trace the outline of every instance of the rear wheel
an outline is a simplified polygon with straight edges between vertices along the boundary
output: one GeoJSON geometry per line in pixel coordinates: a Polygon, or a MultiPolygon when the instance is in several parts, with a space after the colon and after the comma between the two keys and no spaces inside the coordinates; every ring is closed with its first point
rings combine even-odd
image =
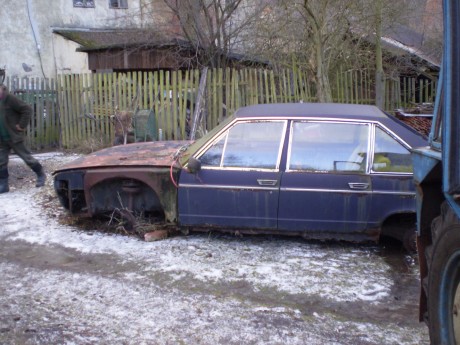
{"type": "Polygon", "coordinates": [[[453,211],[446,202],[442,206],[441,215],[434,220],[432,226],[432,244],[426,251],[428,270],[427,280],[424,285],[428,299],[428,319],[431,343],[437,345],[460,344],[460,224],[458,219],[453,211]]]}
{"type": "Polygon", "coordinates": [[[403,245],[407,252],[411,253],[415,253],[417,252],[416,241],[416,231],[415,227],[412,227],[405,230],[403,241],[403,245]]]}
{"type": "Polygon", "coordinates": [[[386,219],[382,227],[381,235],[386,237],[390,237],[396,239],[402,243],[407,252],[411,253],[415,253],[417,251],[416,246],[416,214],[396,214],[386,219]]]}

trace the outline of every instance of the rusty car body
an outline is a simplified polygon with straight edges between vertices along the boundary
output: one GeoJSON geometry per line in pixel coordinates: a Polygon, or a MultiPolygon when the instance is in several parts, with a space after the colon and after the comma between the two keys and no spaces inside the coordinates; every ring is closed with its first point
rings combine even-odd
{"type": "Polygon", "coordinates": [[[166,223],[189,229],[203,230],[216,229],[246,233],[279,233],[289,235],[299,235],[309,238],[349,240],[355,241],[378,240],[382,233],[402,240],[415,229],[415,193],[412,174],[411,148],[427,145],[423,137],[393,117],[384,113],[374,106],[339,104],[304,104],[259,105],[242,108],[206,135],[195,142],[180,141],[137,143],[105,149],[81,158],[55,171],[55,189],[63,206],[72,213],[90,216],[109,214],[118,208],[123,208],[134,214],[154,214],[166,223]]]}

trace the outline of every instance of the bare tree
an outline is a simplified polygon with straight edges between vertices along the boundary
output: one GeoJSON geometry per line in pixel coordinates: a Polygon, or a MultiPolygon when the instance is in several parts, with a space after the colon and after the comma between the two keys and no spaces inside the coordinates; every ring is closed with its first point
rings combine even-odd
{"type": "Polygon", "coordinates": [[[264,12],[254,36],[256,51],[260,52],[261,56],[277,65],[290,68],[294,63],[308,71],[316,86],[316,94],[319,102],[332,102],[331,84],[335,84],[333,80],[341,68],[350,69],[361,69],[366,68],[375,72],[375,90],[377,103],[381,108],[385,99],[385,78],[398,75],[398,70],[406,67],[392,64],[406,64],[410,59],[390,60],[395,56],[385,55],[382,37],[399,28],[417,20],[421,15],[412,11],[425,0],[404,0],[396,2],[392,0],[271,0],[269,9],[264,12]]]}
{"type": "Polygon", "coordinates": [[[343,45],[346,40],[346,36],[350,28],[350,19],[353,8],[353,1],[339,0],[325,0],[321,1],[313,0],[304,0],[298,6],[298,10],[305,22],[306,33],[312,44],[311,49],[313,66],[315,70],[315,79],[317,87],[317,97],[320,102],[332,102],[332,96],[329,78],[330,72],[330,66],[334,59],[340,55],[343,45]]]}
{"type": "Polygon", "coordinates": [[[373,36],[374,48],[372,56],[374,60],[375,76],[375,102],[376,106],[382,109],[385,107],[386,89],[386,80],[391,77],[392,71],[410,69],[410,59],[403,59],[400,66],[397,61],[393,61],[393,66],[389,63],[385,63],[385,56],[382,44],[382,38],[387,38],[398,31],[403,26],[410,28],[419,26],[417,22],[422,20],[423,14],[414,12],[424,5],[421,0],[404,0],[397,2],[390,0],[377,0],[370,2],[364,0],[360,0],[360,5],[361,11],[359,18],[358,25],[362,32],[367,29],[369,35],[373,36]]]}
{"type": "Polygon", "coordinates": [[[175,16],[180,24],[181,33],[186,40],[195,47],[201,64],[212,67],[225,67],[229,53],[242,47],[241,38],[243,33],[256,19],[264,7],[263,3],[245,0],[163,0],[175,16]]]}
{"type": "Polygon", "coordinates": [[[331,71],[335,68],[338,62],[350,58],[349,53],[353,38],[350,31],[350,20],[353,16],[355,0],[274,0],[271,5],[270,11],[265,11],[264,15],[259,24],[259,28],[256,40],[259,51],[266,55],[270,61],[277,62],[287,67],[294,63],[309,71],[316,86],[317,99],[321,102],[332,102],[332,94],[330,80],[331,71]]]}

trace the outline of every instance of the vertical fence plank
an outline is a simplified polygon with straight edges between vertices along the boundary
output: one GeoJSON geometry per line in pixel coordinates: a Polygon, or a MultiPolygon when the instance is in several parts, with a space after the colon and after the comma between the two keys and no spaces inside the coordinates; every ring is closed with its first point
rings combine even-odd
{"type": "Polygon", "coordinates": [[[67,104],[68,106],[68,121],[67,125],[69,133],[67,145],[67,147],[71,147],[73,143],[70,141],[77,140],[77,134],[74,122],[73,113],[74,112],[73,107],[73,92],[72,88],[73,82],[73,77],[72,75],[68,75],[66,79],[66,90],[67,88],[66,96],[68,100],[67,104]]]}
{"type": "Polygon", "coordinates": [[[224,117],[230,116],[228,115],[234,112],[233,111],[233,110],[230,103],[231,99],[231,69],[227,67],[225,70],[224,80],[225,84],[225,93],[223,102],[225,108],[223,113],[224,117]]]}
{"type": "Polygon", "coordinates": [[[116,73],[109,73],[107,77],[107,81],[108,85],[107,86],[107,90],[108,98],[107,98],[110,109],[110,112],[108,117],[106,121],[106,123],[110,129],[109,138],[109,142],[106,143],[109,144],[112,139],[113,137],[114,139],[114,118],[116,110],[116,100],[115,102],[116,96],[116,73]]]}
{"type": "Polygon", "coordinates": [[[106,128],[104,119],[106,112],[105,100],[103,86],[103,73],[95,73],[95,81],[93,85],[94,94],[94,98],[97,99],[97,107],[95,113],[93,114],[94,120],[90,122],[87,131],[93,136],[97,135],[99,137],[103,137],[105,134],[105,128],[106,128]]]}
{"type": "Polygon", "coordinates": [[[66,92],[66,76],[62,74],[59,80],[59,86],[58,84],[59,92],[58,96],[59,98],[60,120],[61,124],[61,147],[67,147],[69,134],[68,127],[68,122],[67,120],[68,110],[66,92]]]}
{"type": "Polygon", "coordinates": [[[159,123],[159,127],[161,130],[163,134],[162,135],[163,141],[166,137],[165,115],[164,100],[165,96],[164,95],[164,71],[160,70],[162,71],[159,71],[158,81],[157,79],[158,87],[157,91],[158,97],[158,107],[159,117],[158,119],[159,123]]]}
{"type": "Polygon", "coordinates": [[[179,102],[178,100],[179,108],[179,138],[182,140],[187,139],[186,134],[187,112],[188,87],[188,70],[183,73],[180,69],[178,72],[178,82],[179,102]]]}
{"type": "Polygon", "coordinates": [[[110,117],[112,114],[112,108],[109,99],[109,95],[111,91],[110,88],[109,77],[112,73],[102,73],[102,84],[103,102],[105,110],[104,115],[100,120],[101,124],[98,128],[100,128],[101,134],[101,140],[103,145],[109,144],[111,140],[110,117]]]}
{"type": "Polygon", "coordinates": [[[43,80],[37,82],[40,84],[39,90],[39,94],[35,97],[37,107],[37,111],[35,115],[37,119],[38,125],[38,131],[35,138],[36,141],[35,144],[36,149],[40,150],[45,146],[47,139],[45,129],[46,128],[45,123],[46,119],[45,102],[46,97],[45,84],[45,79],[41,79],[43,80]],[[37,97],[38,96],[38,100],[37,97]]]}
{"type": "Polygon", "coordinates": [[[86,94],[87,98],[87,104],[91,111],[93,115],[94,120],[90,128],[91,131],[94,132],[96,127],[102,131],[104,127],[103,116],[103,102],[99,95],[98,88],[99,82],[99,78],[98,74],[89,74],[87,77],[87,90],[86,94]]]}
{"type": "Polygon", "coordinates": [[[223,113],[224,107],[223,109],[224,101],[223,96],[224,90],[223,73],[223,69],[218,69],[217,72],[217,92],[218,92],[217,96],[217,100],[218,106],[216,110],[216,116],[217,116],[215,124],[216,126],[223,121],[223,113]]]}
{"type": "Polygon", "coordinates": [[[178,128],[179,123],[178,118],[178,97],[177,86],[178,82],[177,77],[177,71],[172,71],[171,74],[171,89],[172,118],[172,129],[171,127],[172,134],[172,138],[177,140],[179,135],[178,128]]]}

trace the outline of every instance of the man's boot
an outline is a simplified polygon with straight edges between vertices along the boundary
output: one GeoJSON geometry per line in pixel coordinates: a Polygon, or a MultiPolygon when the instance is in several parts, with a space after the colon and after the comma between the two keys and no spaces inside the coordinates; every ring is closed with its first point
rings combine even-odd
{"type": "Polygon", "coordinates": [[[46,175],[41,165],[37,165],[37,166],[32,167],[32,169],[36,174],[37,176],[36,187],[42,187],[45,185],[46,179],[46,175]]]}
{"type": "Polygon", "coordinates": [[[9,192],[8,175],[8,170],[6,169],[2,169],[4,170],[0,170],[0,194],[6,193],[9,192]]]}

